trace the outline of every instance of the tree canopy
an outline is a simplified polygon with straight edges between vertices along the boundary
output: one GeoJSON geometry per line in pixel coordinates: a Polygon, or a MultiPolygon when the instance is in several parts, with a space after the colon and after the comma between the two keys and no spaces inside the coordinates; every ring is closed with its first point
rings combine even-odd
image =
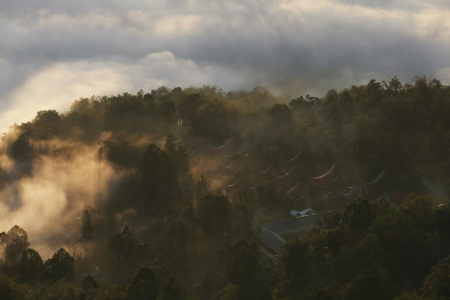
{"type": "Polygon", "coordinates": [[[402,83],[395,77],[386,81],[371,80],[365,84],[340,90],[332,89],[322,96],[300,95],[290,98],[275,96],[266,87],[228,92],[212,86],[182,88],[156,87],[151,91],[85,98],[75,100],[69,111],[40,110],[31,121],[14,126],[3,137],[0,152],[0,205],[6,225],[24,219],[31,236],[18,224],[0,235],[0,299],[17,299],[186,299],[446,299],[448,295],[448,269],[450,250],[450,150],[450,89],[436,80],[418,76],[410,83],[402,83]],[[276,240],[280,247],[272,249],[264,238],[276,240]]]}

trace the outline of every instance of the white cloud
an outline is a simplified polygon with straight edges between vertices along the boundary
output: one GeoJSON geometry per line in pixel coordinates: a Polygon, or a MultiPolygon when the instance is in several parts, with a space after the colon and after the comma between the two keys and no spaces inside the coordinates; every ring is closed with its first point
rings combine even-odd
{"type": "Polygon", "coordinates": [[[119,72],[119,66],[115,63],[108,64],[104,63],[78,62],[73,63],[56,63],[42,69],[27,80],[23,85],[18,87],[8,95],[10,107],[0,113],[0,127],[3,131],[11,125],[18,123],[29,121],[33,118],[39,110],[54,109],[61,112],[67,111],[73,101],[83,96],[100,95],[120,92],[120,88],[125,89],[130,87],[127,77],[119,72]]]}
{"type": "Polygon", "coordinates": [[[444,67],[437,72],[436,77],[438,79],[445,85],[450,85],[450,67],[444,67]]]}
{"type": "Polygon", "coordinates": [[[125,92],[136,92],[142,89],[149,92],[154,89],[163,85],[168,86],[200,86],[204,84],[219,85],[224,88],[232,88],[238,86],[242,75],[238,73],[219,66],[210,66],[200,67],[191,60],[176,58],[170,51],[163,51],[149,54],[142,59],[135,61],[120,59],[116,61],[99,61],[83,60],[71,62],[59,62],[43,68],[14,90],[7,97],[11,106],[0,113],[0,130],[6,132],[8,127],[15,123],[19,124],[33,119],[39,110],[54,109],[62,113],[68,111],[72,102],[81,97],[113,95],[125,92]]]}
{"type": "Polygon", "coordinates": [[[420,37],[424,39],[424,42],[433,41],[437,41],[450,47],[450,9],[442,10],[434,8],[429,9],[425,10],[418,14],[415,14],[413,20],[416,25],[417,23],[417,32],[420,37]]]}
{"type": "Polygon", "coordinates": [[[158,20],[155,25],[154,33],[160,35],[168,35],[173,37],[180,36],[184,36],[194,34],[198,29],[203,19],[201,16],[195,15],[169,15],[171,16],[164,17],[158,20]]]}
{"type": "Polygon", "coordinates": [[[0,57],[9,63],[6,67],[0,62],[0,107],[3,125],[28,120],[33,110],[50,105],[56,108],[68,107],[70,102],[82,96],[110,94],[155,88],[159,85],[186,87],[190,85],[214,84],[226,89],[252,88],[257,85],[264,85],[281,92],[286,88],[294,95],[312,90],[322,95],[329,88],[343,88],[371,76],[387,80],[396,75],[403,81],[411,80],[415,75],[439,76],[445,68],[450,67],[450,4],[444,0],[422,1],[416,0],[380,1],[370,0],[312,1],[300,0],[229,1],[219,4],[206,0],[136,1],[126,3],[105,0],[73,4],[54,0],[39,2],[29,0],[22,3],[4,1],[0,15],[0,57]]]}

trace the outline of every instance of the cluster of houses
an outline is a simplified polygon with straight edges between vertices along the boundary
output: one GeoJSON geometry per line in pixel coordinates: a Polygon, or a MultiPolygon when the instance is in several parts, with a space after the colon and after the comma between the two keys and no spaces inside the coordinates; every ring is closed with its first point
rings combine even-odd
{"type": "MultiPolygon", "coordinates": [[[[261,181],[271,182],[280,189],[285,191],[286,196],[294,203],[302,203],[303,207],[313,207],[314,196],[318,190],[323,197],[325,192],[332,192],[339,195],[344,201],[349,201],[356,197],[365,197],[371,199],[383,197],[398,205],[403,202],[404,196],[396,190],[389,190],[386,185],[387,173],[384,169],[371,181],[363,182],[360,178],[356,178],[355,183],[345,189],[340,188],[340,192],[335,188],[343,185],[338,180],[338,166],[334,163],[324,174],[317,176],[311,176],[301,167],[300,160],[302,156],[302,150],[298,151],[291,159],[284,161],[277,158],[273,159],[264,170],[258,171],[251,168],[248,163],[247,154],[243,153],[236,155],[236,148],[233,138],[229,138],[221,145],[213,147],[208,139],[192,139],[189,144],[191,146],[187,152],[189,160],[198,167],[207,168],[210,164],[213,177],[219,177],[222,185],[221,192],[232,202],[239,197],[240,193],[245,190],[257,190],[254,186],[256,182],[261,181]],[[221,161],[218,167],[216,161],[221,161]]],[[[279,253],[285,241],[281,235],[293,232],[299,232],[311,228],[318,219],[322,217],[323,213],[315,213],[312,208],[308,208],[300,211],[290,210],[291,218],[268,223],[262,226],[261,238],[265,245],[275,253],[279,253]]],[[[425,188],[429,188],[429,183],[423,181],[425,188]]]]}

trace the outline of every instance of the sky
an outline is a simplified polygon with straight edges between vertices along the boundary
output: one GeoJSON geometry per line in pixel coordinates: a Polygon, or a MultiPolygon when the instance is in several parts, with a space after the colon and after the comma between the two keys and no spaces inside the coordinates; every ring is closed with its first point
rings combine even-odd
{"type": "Polygon", "coordinates": [[[343,89],[354,85],[365,84],[372,79],[389,81],[395,75],[404,83],[413,81],[414,76],[425,76],[438,79],[445,85],[450,84],[450,0],[285,0],[230,0],[226,1],[194,0],[138,0],[130,1],[108,0],[89,1],[43,0],[0,0],[0,132],[6,132],[9,126],[32,120],[40,109],[55,109],[61,112],[69,111],[71,102],[82,97],[113,95],[126,92],[135,93],[142,89],[147,92],[164,85],[170,88],[209,85],[218,86],[226,91],[243,89],[250,90],[257,86],[265,86],[278,95],[293,97],[308,94],[320,97],[329,89],[343,89]]]}

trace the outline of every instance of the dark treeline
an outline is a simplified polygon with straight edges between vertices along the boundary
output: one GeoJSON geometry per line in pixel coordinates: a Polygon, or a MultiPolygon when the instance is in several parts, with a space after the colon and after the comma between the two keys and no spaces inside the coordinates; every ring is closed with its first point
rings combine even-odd
{"type": "MultiPolygon", "coordinates": [[[[330,90],[321,98],[308,95],[285,101],[261,86],[251,91],[224,91],[215,87],[187,88],[159,88],[146,93],[76,99],[67,114],[52,110],[40,111],[32,121],[15,126],[3,138],[3,159],[0,168],[0,187],[4,192],[24,180],[39,177],[43,165],[76,162],[76,157],[90,157],[98,186],[92,194],[82,196],[71,188],[64,190],[70,212],[81,209],[76,197],[88,197],[76,221],[63,217],[51,221],[68,228],[65,240],[59,243],[47,232],[36,238],[53,246],[56,251],[45,260],[31,245],[26,230],[18,224],[0,235],[0,299],[437,299],[450,297],[450,210],[448,203],[450,188],[450,89],[435,79],[417,77],[412,84],[403,84],[395,77],[388,82],[371,80],[368,84],[338,91],[330,90]],[[287,241],[278,255],[260,240],[263,223],[291,217],[288,211],[308,209],[324,214],[311,230],[283,236],[287,241]]],[[[25,200],[19,195],[16,200],[0,199],[1,206],[17,213],[25,200]]],[[[61,167],[61,176],[69,171],[61,167]]],[[[52,198],[42,205],[52,205],[52,198]]]]}

